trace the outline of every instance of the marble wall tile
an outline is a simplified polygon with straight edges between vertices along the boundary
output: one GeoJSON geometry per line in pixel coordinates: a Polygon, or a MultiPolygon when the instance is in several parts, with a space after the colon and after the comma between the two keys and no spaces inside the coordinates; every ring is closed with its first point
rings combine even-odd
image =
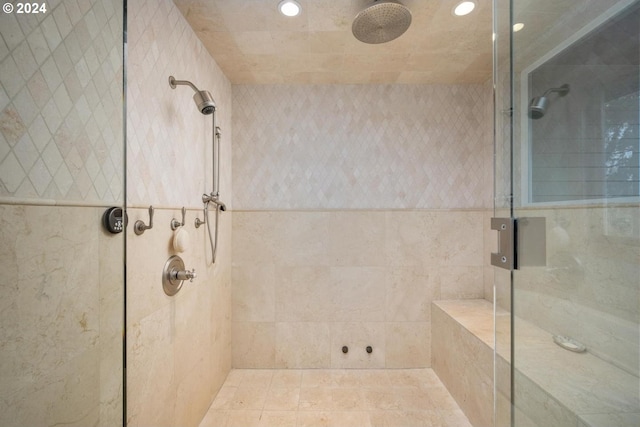
{"type": "Polygon", "coordinates": [[[128,362],[127,373],[128,377],[127,402],[127,425],[135,426],[154,425],[171,426],[175,421],[175,404],[177,388],[177,379],[173,368],[176,363],[176,354],[173,350],[174,333],[172,329],[172,305],[165,305],[158,310],[136,322],[130,323],[127,328],[127,358],[128,362]]]}
{"type": "Polygon", "coordinates": [[[330,366],[331,360],[330,346],[331,342],[330,332],[331,332],[329,323],[323,322],[278,322],[276,325],[276,349],[275,364],[277,368],[318,368],[330,366]]]}
{"type": "Polygon", "coordinates": [[[276,324],[273,322],[242,322],[234,321],[232,329],[233,343],[232,341],[233,353],[233,366],[240,366],[248,368],[271,368],[275,367],[276,355],[276,324]]]}
{"type": "Polygon", "coordinates": [[[478,211],[391,211],[387,213],[387,254],[392,265],[449,265],[453,266],[474,265],[482,265],[483,242],[482,213],[478,211]]]}
{"type": "Polygon", "coordinates": [[[3,35],[9,42],[1,59],[0,132],[3,136],[0,140],[0,196],[23,199],[47,199],[60,201],[122,204],[124,195],[123,106],[122,98],[123,82],[122,0],[103,0],[90,4],[70,20],[68,7],[62,2],[49,3],[45,19],[37,20],[35,16],[3,14],[0,18],[3,35]]]}
{"type": "Polygon", "coordinates": [[[387,267],[387,295],[385,320],[398,322],[407,321],[420,321],[425,322],[430,321],[431,302],[440,298],[440,283],[437,269],[431,269],[425,266],[410,266],[406,267],[387,267]]]}
{"type": "Polygon", "coordinates": [[[329,216],[329,227],[328,244],[330,265],[341,266],[386,266],[386,261],[384,247],[386,238],[385,213],[378,211],[332,211],[329,216]]]}
{"type": "Polygon", "coordinates": [[[484,287],[483,280],[484,268],[480,266],[455,266],[453,267],[440,267],[439,277],[440,281],[440,298],[445,300],[452,299],[469,299],[484,298],[484,287]]]}
{"type": "Polygon", "coordinates": [[[431,354],[431,327],[429,322],[386,322],[386,367],[391,368],[413,368],[426,367],[430,366],[431,354]]]}
{"type": "Polygon", "coordinates": [[[102,212],[101,208],[1,205],[0,210],[2,268],[6,275],[0,286],[2,297],[0,330],[2,361],[0,369],[3,380],[0,392],[3,401],[0,422],[4,425],[48,425],[57,423],[107,425],[111,422],[121,422],[122,378],[122,354],[123,307],[116,297],[122,292],[123,274],[121,267],[123,244],[122,238],[104,235],[98,226],[102,212]],[[108,248],[114,249],[114,259],[101,259],[96,255],[108,248]]]}
{"type": "MultiPolygon", "coordinates": [[[[246,328],[272,322],[337,323],[361,323],[348,329],[354,333],[350,339],[332,325],[330,354],[340,357],[341,345],[336,345],[338,338],[349,345],[370,340],[370,324],[380,322],[382,326],[378,352],[395,352],[393,357],[377,354],[381,359],[362,359],[357,367],[364,368],[382,363],[386,366],[404,367],[403,360],[411,367],[429,367],[429,323],[431,302],[444,294],[450,297],[474,298],[483,297],[482,225],[483,211],[350,211],[346,212],[308,211],[236,211],[233,218],[234,297],[234,322],[242,323],[243,336],[257,337],[256,332],[250,333],[246,328]],[[446,250],[447,258],[438,258],[437,251],[426,249],[430,244],[445,247],[439,227],[446,223],[447,218],[454,218],[460,238],[469,234],[468,243],[455,243],[458,249],[446,250]],[[388,336],[390,329],[398,332],[396,339],[388,336]],[[415,356],[403,357],[400,353],[413,351],[415,356]],[[397,237],[400,229],[407,237],[397,237]],[[342,246],[348,247],[349,251],[336,249],[342,246]],[[427,242],[415,238],[416,233],[427,242]],[[418,329],[411,332],[409,324],[418,329]]],[[[234,367],[259,367],[262,357],[251,351],[251,344],[245,340],[238,342],[234,334],[235,355],[241,355],[242,362],[234,357],[234,367]]],[[[352,368],[358,365],[354,359],[347,362],[352,368]]],[[[321,367],[336,365],[332,362],[321,367]]]]}
{"type": "Polygon", "coordinates": [[[385,322],[350,322],[346,323],[338,322],[332,322],[331,327],[331,368],[383,368],[386,366],[385,359],[386,355],[385,328],[385,322]],[[342,351],[342,346],[347,346],[349,350],[346,354],[342,351]],[[368,354],[366,350],[367,346],[371,346],[373,351],[368,354]]]}
{"type": "Polygon", "coordinates": [[[489,206],[491,188],[484,183],[485,165],[491,165],[491,152],[485,149],[491,145],[490,116],[487,106],[490,95],[490,85],[237,85],[233,87],[234,125],[233,179],[235,207],[241,209],[376,209],[476,208],[489,206]]]}
{"type": "Polygon", "coordinates": [[[202,193],[212,191],[211,158],[212,118],[199,113],[193,104],[191,89],[180,86],[173,90],[168,83],[169,76],[174,75],[176,79],[192,81],[198,88],[209,91],[217,102],[216,123],[222,130],[220,190],[221,198],[231,209],[231,85],[172,2],[163,0],[151,7],[148,1],[138,0],[128,5],[128,95],[127,112],[130,118],[127,122],[128,166],[128,203],[134,205],[146,204],[200,207],[202,193]]]}
{"type": "MultiPolygon", "coordinates": [[[[198,277],[192,282],[185,281],[179,293],[171,297],[167,296],[162,288],[161,273],[166,260],[175,253],[172,246],[173,231],[168,226],[172,218],[180,218],[180,209],[157,209],[154,216],[154,227],[138,237],[129,230],[129,252],[135,266],[128,269],[128,311],[132,322],[128,329],[128,344],[129,374],[135,383],[128,392],[128,410],[131,415],[130,424],[145,425],[156,422],[155,408],[160,405],[162,417],[168,419],[168,424],[198,425],[230,368],[231,362],[231,315],[230,220],[221,217],[218,260],[214,265],[210,265],[206,228],[194,228],[192,220],[197,215],[202,216],[201,210],[188,210],[185,230],[190,235],[190,246],[181,256],[187,269],[195,268],[198,277]],[[173,355],[171,360],[160,362],[145,360],[151,354],[173,355]],[[187,388],[200,390],[196,396],[188,400],[187,388]],[[164,393],[150,392],[155,387],[163,387],[164,393]],[[138,384],[147,384],[157,378],[158,382],[142,388],[138,384]],[[160,333],[163,339],[152,339],[160,333]],[[137,325],[147,325],[144,329],[137,325]]],[[[138,218],[148,221],[147,209],[129,209],[129,221],[138,218]]]]}
{"type": "Polygon", "coordinates": [[[125,288],[123,284],[124,274],[124,238],[102,231],[99,235],[99,266],[100,288],[100,329],[101,333],[100,342],[101,351],[100,370],[101,398],[100,417],[100,425],[107,426],[122,423],[124,386],[121,377],[113,374],[120,371],[124,365],[122,349],[123,345],[122,338],[125,328],[124,321],[124,302],[125,288]]]}
{"type": "Polygon", "coordinates": [[[258,264],[239,267],[233,267],[232,279],[234,288],[233,295],[233,320],[237,322],[272,322],[276,320],[276,289],[284,278],[276,273],[276,269],[274,264],[258,264]]]}
{"type": "Polygon", "coordinates": [[[483,426],[488,425],[493,425],[492,403],[493,389],[493,376],[492,349],[464,328],[434,303],[432,310],[432,332],[433,336],[432,361],[433,369],[460,406],[473,425],[483,426]]]}
{"type": "Polygon", "coordinates": [[[310,265],[332,265],[328,257],[330,229],[329,222],[330,214],[326,212],[305,212],[274,211],[270,212],[234,212],[233,220],[234,234],[234,247],[233,260],[234,264],[261,263],[267,263],[271,262],[281,265],[299,266],[310,265]]]}
{"type": "Polygon", "coordinates": [[[232,266],[231,227],[231,86],[171,0],[156,1],[136,0],[128,3],[127,150],[127,198],[129,221],[127,243],[128,361],[128,375],[133,383],[127,394],[127,407],[130,425],[198,425],[231,367],[232,306],[231,297],[232,266]],[[194,228],[194,217],[202,219],[201,194],[212,190],[212,116],[202,116],[193,105],[191,89],[179,86],[173,91],[167,81],[171,74],[177,79],[191,81],[200,88],[211,92],[217,103],[216,124],[222,128],[221,151],[220,196],[230,210],[220,214],[217,259],[212,265],[206,227],[194,228]],[[198,277],[191,282],[186,281],[179,293],[170,297],[164,293],[161,280],[162,269],[168,258],[176,253],[172,247],[173,231],[168,227],[172,218],[180,219],[182,206],[188,207],[185,229],[190,235],[189,249],[181,254],[187,269],[195,268],[198,277]],[[139,219],[148,224],[148,205],[155,205],[154,228],[137,237],[132,231],[132,224],[139,219]]]}

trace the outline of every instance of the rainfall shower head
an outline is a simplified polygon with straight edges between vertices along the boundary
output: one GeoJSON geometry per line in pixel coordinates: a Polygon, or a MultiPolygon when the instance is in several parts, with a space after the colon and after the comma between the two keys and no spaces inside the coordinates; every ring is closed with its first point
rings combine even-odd
{"type": "Polygon", "coordinates": [[[378,44],[388,42],[397,38],[403,34],[409,27],[411,23],[412,17],[410,10],[400,3],[394,0],[374,0],[374,3],[357,14],[352,25],[352,34],[359,40],[365,43],[374,44],[378,44]]]}
{"type": "Polygon", "coordinates": [[[549,102],[547,95],[551,93],[556,92],[562,97],[568,94],[570,90],[570,86],[568,84],[564,84],[557,88],[553,88],[549,89],[540,97],[534,97],[531,101],[529,107],[529,116],[533,119],[540,119],[545,115],[549,102]]]}
{"type": "Polygon", "coordinates": [[[185,85],[189,86],[193,89],[195,93],[193,97],[194,101],[197,106],[199,111],[203,114],[207,115],[211,114],[215,111],[216,107],[215,103],[212,96],[208,91],[204,90],[199,90],[195,85],[188,81],[177,80],[172,76],[170,76],[169,79],[170,88],[175,89],[177,85],[185,85]]]}

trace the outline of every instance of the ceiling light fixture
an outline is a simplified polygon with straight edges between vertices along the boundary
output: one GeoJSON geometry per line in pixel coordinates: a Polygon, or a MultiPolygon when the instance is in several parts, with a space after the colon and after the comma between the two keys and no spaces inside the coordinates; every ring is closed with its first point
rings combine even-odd
{"type": "Polygon", "coordinates": [[[300,5],[297,1],[291,0],[284,0],[279,3],[278,8],[281,13],[286,16],[291,17],[296,16],[300,13],[301,9],[300,5]]]}
{"type": "Polygon", "coordinates": [[[517,23],[513,25],[513,32],[517,32],[523,29],[524,27],[524,23],[517,23]]]}
{"type": "Polygon", "coordinates": [[[457,16],[462,16],[466,15],[470,13],[474,10],[476,5],[475,2],[471,1],[464,1],[460,3],[453,9],[453,13],[457,16]]]}

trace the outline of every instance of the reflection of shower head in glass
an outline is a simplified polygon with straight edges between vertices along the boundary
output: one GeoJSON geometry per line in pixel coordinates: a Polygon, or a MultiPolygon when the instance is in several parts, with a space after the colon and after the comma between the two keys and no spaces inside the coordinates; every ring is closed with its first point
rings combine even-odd
{"type": "Polygon", "coordinates": [[[533,119],[538,119],[543,117],[549,104],[548,94],[555,92],[559,94],[562,97],[568,94],[570,90],[570,86],[568,84],[564,84],[557,88],[553,88],[549,89],[540,97],[534,97],[531,101],[529,107],[529,116],[533,119]]]}

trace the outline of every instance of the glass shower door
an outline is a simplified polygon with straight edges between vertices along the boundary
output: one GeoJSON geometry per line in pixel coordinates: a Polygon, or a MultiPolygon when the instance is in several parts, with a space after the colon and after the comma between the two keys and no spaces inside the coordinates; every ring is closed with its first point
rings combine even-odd
{"type": "Polygon", "coordinates": [[[636,1],[496,1],[496,215],[517,220],[517,269],[510,271],[496,269],[495,289],[496,311],[496,426],[546,426],[611,427],[640,425],[640,340],[640,60],[640,2],[636,1]],[[531,244],[532,237],[544,240],[542,245],[531,244]]]}

